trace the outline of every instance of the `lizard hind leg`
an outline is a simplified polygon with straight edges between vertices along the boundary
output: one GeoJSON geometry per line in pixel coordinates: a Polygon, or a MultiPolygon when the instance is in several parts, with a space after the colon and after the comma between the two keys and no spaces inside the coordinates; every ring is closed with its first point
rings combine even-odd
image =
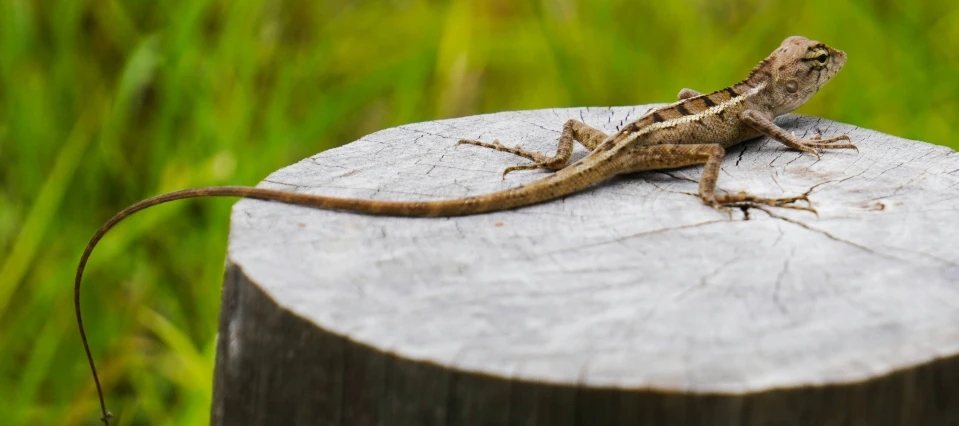
{"type": "Polygon", "coordinates": [[[745,193],[733,194],[715,194],[721,164],[725,156],[725,150],[718,144],[699,144],[679,145],[667,144],[647,147],[637,150],[631,158],[631,163],[628,169],[632,171],[657,170],[675,168],[699,164],[705,164],[699,184],[699,196],[705,204],[728,213],[728,206],[738,206],[761,205],[810,211],[816,213],[812,207],[791,205],[798,201],[805,201],[809,205],[809,200],[805,194],[791,197],[775,198],[767,198],[745,193]]]}
{"type": "Polygon", "coordinates": [[[574,141],[578,141],[590,150],[592,150],[609,136],[597,129],[591,127],[580,121],[571,119],[566,122],[560,137],[556,154],[550,157],[538,152],[534,152],[522,149],[518,146],[511,148],[502,144],[497,140],[491,143],[465,139],[459,141],[457,145],[468,144],[510,153],[531,160],[534,164],[507,167],[503,174],[503,179],[510,172],[520,170],[531,170],[543,168],[555,171],[561,169],[567,165],[572,155],[574,141]]]}

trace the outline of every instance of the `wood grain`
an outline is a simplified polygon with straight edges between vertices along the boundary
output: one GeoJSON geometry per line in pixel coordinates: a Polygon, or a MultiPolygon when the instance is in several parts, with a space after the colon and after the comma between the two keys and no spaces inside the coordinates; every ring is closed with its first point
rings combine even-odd
{"type": "MultiPolygon", "coordinates": [[[[718,184],[720,190],[776,197],[808,193],[820,215],[788,210],[735,212],[733,219],[703,204],[695,195],[701,167],[624,176],[557,201],[511,211],[448,219],[416,219],[362,216],[252,200],[240,200],[233,209],[218,351],[212,424],[465,425],[469,424],[630,425],[957,425],[959,419],[959,155],[950,149],[813,117],[787,115],[776,122],[800,136],[848,134],[862,151],[826,151],[818,161],[763,137],[729,149],[718,184]]],[[[547,172],[518,172],[501,181],[502,169],[526,161],[497,151],[454,144],[463,137],[552,152],[564,121],[573,117],[611,133],[651,106],[520,111],[413,124],[381,131],[339,148],[323,152],[272,174],[260,186],[335,196],[390,200],[430,200],[476,195],[519,185],[547,172]]],[[[578,146],[574,160],[586,153],[578,146]]]]}

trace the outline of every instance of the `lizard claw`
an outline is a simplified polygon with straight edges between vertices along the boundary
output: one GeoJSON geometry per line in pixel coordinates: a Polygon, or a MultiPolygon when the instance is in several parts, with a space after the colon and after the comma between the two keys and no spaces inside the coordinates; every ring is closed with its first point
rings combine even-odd
{"type": "Polygon", "coordinates": [[[766,199],[768,205],[775,207],[799,210],[808,211],[814,213],[818,218],[818,213],[809,199],[807,194],[797,196],[771,199],[766,199]],[[800,201],[805,201],[806,206],[800,206],[791,204],[800,201]]]}
{"type": "Polygon", "coordinates": [[[793,203],[799,201],[805,201],[806,203],[811,205],[807,195],[803,194],[798,196],[768,199],[765,199],[769,205],[778,207],[793,203]]]}
{"type": "Polygon", "coordinates": [[[816,155],[817,159],[821,159],[821,155],[813,148],[806,145],[802,145],[800,149],[803,152],[807,152],[816,155]]]}
{"type": "Polygon", "coordinates": [[[508,173],[519,170],[527,170],[536,167],[524,166],[510,166],[505,169],[502,175],[502,180],[505,180],[508,173]]]}
{"type": "Polygon", "coordinates": [[[457,142],[456,146],[465,144],[478,146],[490,148],[495,149],[502,146],[498,139],[495,140],[491,143],[484,142],[476,140],[462,139],[457,142]]]}
{"type": "Polygon", "coordinates": [[[842,140],[850,141],[851,140],[848,135],[845,134],[827,139],[822,139],[821,135],[817,134],[812,139],[818,143],[829,144],[842,140]]]}
{"type": "Polygon", "coordinates": [[[807,211],[813,213],[818,219],[819,217],[818,212],[815,208],[802,206],[786,205],[782,205],[780,206],[776,206],[782,208],[798,210],[807,211]]]}
{"type": "Polygon", "coordinates": [[[505,180],[507,174],[513,171],[522,170],[533,170],[543,168],[550,168],[549,164],[543,163],[536,163],[532,164],[507,167],[504,171],[502,175],[502,179],[505,180]]]}
{"type": "Polygon", "coordinates": [[[800,210],[809,211],[817,215],[818,218],[818,212],[813,208],[811,200],[808,198],[808,194],[803,194],[798,196],[768,199],[762,199],[768,206],[800,210]],[[798,206],[792,204],[799,201],[804,201],[807,206],[798,206]]]}
{"type": "Polygon", "coordinates": [[[731,221],[733,219],[732,210],[728,208],[724,205],[714,200],[708,201],[704,199],[704,203],[713,208],[725,212],[728,216],[731,221]]]}

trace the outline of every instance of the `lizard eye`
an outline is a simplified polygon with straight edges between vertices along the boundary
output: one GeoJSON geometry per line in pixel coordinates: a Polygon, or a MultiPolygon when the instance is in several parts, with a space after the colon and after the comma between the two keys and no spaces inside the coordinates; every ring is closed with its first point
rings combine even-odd
{"type": "Polygon", "coordinates": [[[828,61],[829,57],[829,53],[824,49],[820,48],[820,49],[811,50],[801,59],[815,67],[820,67],[824,66],[828,61]]]}

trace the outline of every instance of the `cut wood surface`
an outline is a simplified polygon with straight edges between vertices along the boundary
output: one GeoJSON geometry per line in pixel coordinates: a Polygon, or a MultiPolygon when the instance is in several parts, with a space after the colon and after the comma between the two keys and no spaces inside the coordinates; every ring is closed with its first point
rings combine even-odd
{"type": "MultiPolygon", "coordinates": [[[[823,150],[821,158],[791,150],[765,137],[729,148],[718,182],[719,190],[777,197],[807,193],[819,214],[785,209],[734,211],[732,217],[704,205],[695,194],[702,166],[622,176],[562,199],[516,210],[454,218],[392,218],[314,209],[254,200],[240,200],[233,210],[218,350],[213,424],[353,424],[959,424],[959,155],[951,149],[814,117],[787,115],[776,122],[801,136],[848,134],[861,150],[823,150]],[[856,423],[868,417],[882,422],[856,423]]],[[[384,200],[435,200],[477,195],[508,188],[545,176],[546,171],[516,172],[501,180],[503,168],[528,161],[502,152],[455,143],[465,137],[553,153],[564,122],[572,117],[610,133],[638,117],[651,106],[517,111],[406,125],[377,132],[272,173],[260,187],[344,197],[384,200]]],[[[578,145],[573,160],[587,153],[578,145]]]]}

